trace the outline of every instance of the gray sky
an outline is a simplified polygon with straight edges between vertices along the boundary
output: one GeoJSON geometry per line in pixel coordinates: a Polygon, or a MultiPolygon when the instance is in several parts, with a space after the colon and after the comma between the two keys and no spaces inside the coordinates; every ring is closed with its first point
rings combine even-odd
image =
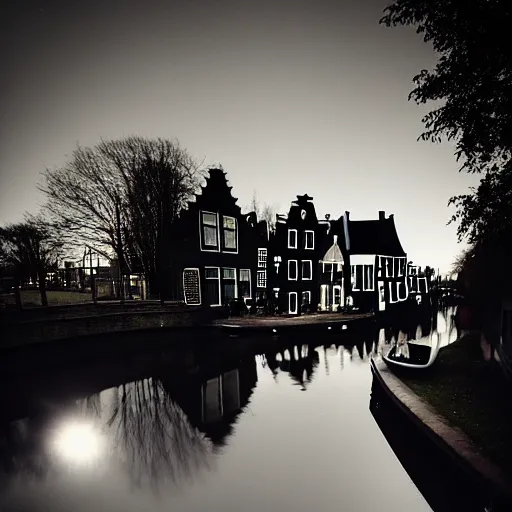
{"type": "Polygon", "coordinates": [[[451,145],[416,142],[422,130],[421,117],[427,110],[407,101],[414,75],[436,62],[432,51],[412,29],[388,29],[377,24],[387,0],[332,1],[274,0],[194,0],[94,1],[86,2],[9,0],[0,17],[1,68],[0,173],[0,223],[19,221],[25,210],[34,212],[43,199],[36,189],[40,171],[62,165],[78,143],[92,146],[101,139],[136,134],[151,137],[177,138],[194,156],[208,164],[216,162],[223,164],[241,206],[248,205],[255,189],[261,201],[276,205],[283,214],[298,193],[312,195],[319,214],[331,213],[335,218],[347,209],[353,219],[376,218],[380,209],[394,214],[399,235],[407,255],[419,265],[432,265],[446,272],[461,247],[456,244],[455,226],[446,226],[452,211],[445,206],[450,196],[466,192],[478,179],[458,172],[451,145]]]}

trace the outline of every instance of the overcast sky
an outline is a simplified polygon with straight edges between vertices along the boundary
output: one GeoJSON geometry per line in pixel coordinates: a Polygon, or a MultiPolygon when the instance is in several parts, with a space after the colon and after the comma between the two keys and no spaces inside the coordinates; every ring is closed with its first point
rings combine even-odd
{"type": "Polygon", "coordinates": [[[377,218],[378,210],[394,213],[399,236],[408,255],[419,265],[432,265],[446,272],[459,251],[454,226],[445,226],[452,212],[446,205],[450,196],[466,192],[477,178],[458,173],[452,147],[416,141],[422,130],[421,117],[427,111],[407,101],[414,75],[436,62],[432,51],[412,29],[388,29],[378,24],[387,0],[329,1],[278,0],[238,1],[218,0],[39,1],[10,0],[0,15],[1,32],[0,223],[19,221],[25,210],[35,212],[43,199],[36,189],[42,170],[62,165],[77,144],[94,146],[101,138],[116,138],[131,134],[176,139],[202,162],[223,164],[241,206],[249,205],[254,189],[261,200],[274,205],[284,214],[297,194],[311,194],[321,218],[327,213],[336,218],[347,209],[353,219],[377,218]]]}

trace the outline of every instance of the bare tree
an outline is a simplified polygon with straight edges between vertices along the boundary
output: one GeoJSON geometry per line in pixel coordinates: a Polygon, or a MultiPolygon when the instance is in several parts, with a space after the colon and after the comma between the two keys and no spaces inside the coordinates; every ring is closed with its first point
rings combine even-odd
{"type": "Polygon", "coordinates": [[[114,254],[122,276],[140,266],[149,280],[150,288],[154,293],[163,292],[158,287],[159,282],[165,282],[171,259],[172,228],[181,210],[199,182],[200,176],[196,163],[178,143],[162,139],[151,140],[140,137],[129,137],[118,140],[106,140],[92,148],[77,148],[69,162],[60,169],[48,170],[44,173],[45,184],[39,188],[48,196],[47,209],[62,227],[66,228],[67,235],[76,245],[85,244],[100,253],[108,249],[114,254]]]}
{"type": "Polygon", "coordinates": [[[97,148],[83,148],[78,146],[72,155],[70,161],[60,168],[53,170],[46,169],[43,175],[45,184],[38,188],[48,197],[45,208],[62,229],[63,235],[68,242],[77,247],[85,244],[98,252],[108,250],[114,253],[122,270],[125,265],[125,242],[123,235],[127,224],[124,214],[125,195],[122,184],[122,177],[117,173],[115,168],[97,148]]]}
{"type": "Polygon", "coordinates": [[[271,232],[275,231],[276,217],[277,209],[273,204],[272,206],[267,203],[262,204],[259,200],[257,196],[256,191],[254,190],[252,199],[248,209],[255,212],[257,216],[258,220],[264,220],[266,221],[271,232]]]}
{"type": "Polygon", "coordinates": [[[35,282],[38,282],[42,305],[47,307],[46,280],[48,271],[57,267],[57,261],[63,249],[64,244],[59,232],[55,227],[36,216],[27,216],[24,222],[9,225],[0,229],[0,256],[3,260],[5,266],[10,266],[14,269],[16,278],[15,288],[17,302],[20,307],[19,286],[21,281],[29,277],[35,282]]]}
{"type": "Polygon", "coordinates": [[[197,188],[203,175],[194,159],[178,143],[163,139],[150,140],[139,137],[131,137],[123,140],[103,142],[99,145],[99,150],[108,160],[113,162],[117,170],[122,177],[125,189],[125,214],[128,220],[129,229],[125,235],[129,248],[134,252],[133,256],[140,262],[149,281],[152,292],[164,298],[169,295],[168,285],[173,261],[173,246],[177,245],[173,235],[176,221],[197,188]]]}

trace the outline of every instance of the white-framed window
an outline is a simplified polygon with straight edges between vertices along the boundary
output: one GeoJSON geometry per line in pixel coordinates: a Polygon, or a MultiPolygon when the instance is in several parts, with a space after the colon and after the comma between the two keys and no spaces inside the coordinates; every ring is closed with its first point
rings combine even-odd
{"type": "Polygon", "coordinates": [[[261,270],[257,271],[257,287],[260,288],[266,288],[267,286],[267,274],[266,270],[261,270]]]}
{"type": "Polygon", "coordinates": [[[201,250],[212,251],[219,251],[219,237],[218,214],[213,212],[201,211],[200,216],[201,245],[201,250]]]}
{"type": "Polygon", "coordinates": [[[288,260],[288,280],[298,280],[298,261],[296,260],[288,260]]]}
{"type": "Polygon", "coordinates": [[[205,269],[205,291],[207,300],[209,305],[215,306],[221,305],[221,292],[220,267],[214,267],[207,266],[205,269]]]}
{"type": "Polygon", "coordinates": [[[302,291],[301,298],[301,305],[303,306],[311,304],[311,291],[302,291]]]}
{"type": "Polygon", "coordinates": [[[390,303],[394,303],[398,302],[398,289],[395,282],[390,282],[388,283],[389,289],[389,301],[390,303]]]}
{"type": "Polygon", "coordinates": [[[289,314],[297,314],[298,310],[298,300],[297,296],[298,296],[297,292],[290,292],[288,293],[289,303],[289,314]]]}
{"type": "Polygon", "coordinates": [[[418,291],[421,293],[428,293],[428,285],[427,278],[425,277],[419,277],[417,278],[418,282],[418,291]]]}
{"type": "Polygon", "coordinates": [[[305,230],[304,235],[304,248],[313,250],[314,248],[314,235],[315,235],[314,231],[310,230],[305,230]]]}
{"type": "Polygon", "coordinates": [[[252,299],[251,280],[251,273],[250,269],[239,269],[239,286],[238,284],[239,291],[239,297],[242,297],[246,299],[252,299]]]}
{"type": "Polygon", "coordinates": [[[331,280],[334,280],[334,272],[342,272],[343,267],[343,263],[338,263],[322,262],[322,272],[331,274],[331,280]]]}
{"type": "Polygon", "coordinates": [[[374,291],[374,266],[372,265],[364,265],[363,275],[364,291],[374,291]]]}
{"type": "Polygon", "coordinates": [[[352,291],[362,291],[364,288],[364,265],[357,264],[351,266],[351,273],[352,291]]]}
{"type": "Polygon", "coordinates": [[[386,277],[393,277],[393,257],[387,257],[386,260],[386,277]]]}
{"type": "Polygon", "coordinates": [[[401,281],[397,283],[397,293],[398,299],[399,301],[403,301],[407,300],[408,296],[408,290],[405,281],[401,281]]]}
{"type": "Polygon", "coordinates": [[[304,260],[301,262],[302,270],[302,280],[312,280],[312,261],[310,260],[304,260]]]}
{"type": "Polygon", "coordinates": [[[333,286],[333,305],[336,306],[340,306],[341,304],[341,287],[340,285],[337,285],[333,286]]]}
{"type": "Polygon", "coordinates": [[[222,268],[222,290],[223,294],[222,298],[224,303],[230,300],[238,298],[237,281],[235,268],[222,268]]]}
{"type": "Polygon", "coordinates": [[[409,279],[409,290],[414,293],[418,292],[418,278],[415,276],[411,276],[407,279],[409,279]]]}
{"type": "Polygon", "coordinates": [[[223,230],[223,249],[230,251],[237,251],[237,219],[233,217],[227,216],[223,216],[223,220],[222,224],[223,230]]]}
{"type": "Polygon", "coordinates": [[[267,258],[268,252],[267,248],[258,248],[258,268],[266,268],[267,266],[267,258]]]}
{"type": "Polygon", "coordinates": [[[397,258],[398,262],[398,270],[397,277],[403,277],[405,274],[406,258],[404,257],[399,257],[401,258],[397,258]]]}
{"type": "Polygon", "coordinates": [[[379,256],[377,261],[378,265],[377,272],[377,276],[378,278],[382,278],[383,276],[383,270],[385,266],[385,258],[381,256],[379,256]]]}
{"type": "Polygon", "coordinates": [[[288,248],[291,248],[296,249],[297,247],[297,230],[295,229],[288,229],[288,248]]]}

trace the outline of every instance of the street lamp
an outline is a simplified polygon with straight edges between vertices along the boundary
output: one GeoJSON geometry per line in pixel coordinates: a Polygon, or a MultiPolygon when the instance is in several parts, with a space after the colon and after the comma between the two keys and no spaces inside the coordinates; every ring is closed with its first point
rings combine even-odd
{"type": "Polygon", "coordinates": [[[282,261],[282,260],[281,256],[274,256],[274,264],[276,268],[276,272],[277,274],[279,270],[279,266],[282,261]]]}

